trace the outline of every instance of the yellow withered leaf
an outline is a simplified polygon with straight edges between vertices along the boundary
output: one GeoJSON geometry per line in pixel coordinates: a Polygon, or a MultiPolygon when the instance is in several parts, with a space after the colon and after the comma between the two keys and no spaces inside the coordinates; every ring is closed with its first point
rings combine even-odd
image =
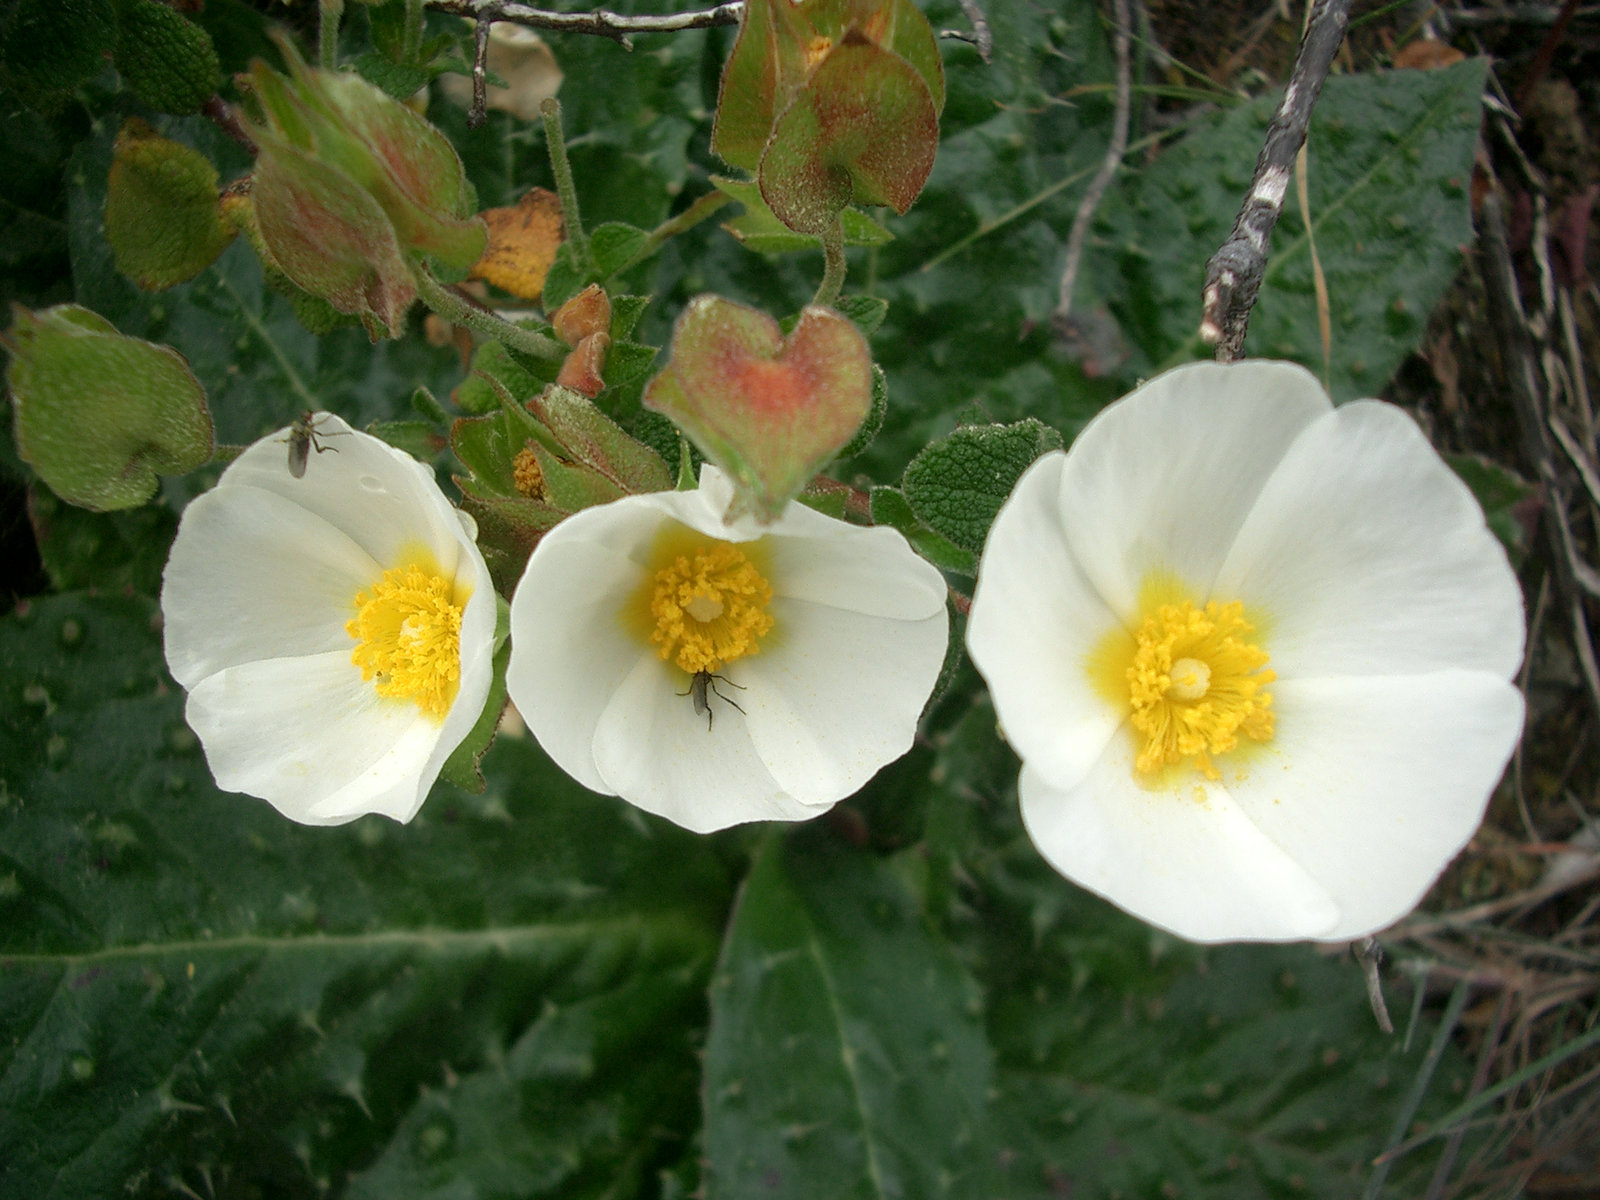
{"type": "Polygon", "coordinates": [[[542,188],[532,188],[515,206],[486,209],[481,214],[489,228],[488,248],[470,272],[470,277],[483,280],[523,299],[538,301],[542,294],[545,278],[563,238],[563,228],[559,199],[555,193],[542,188]]]}

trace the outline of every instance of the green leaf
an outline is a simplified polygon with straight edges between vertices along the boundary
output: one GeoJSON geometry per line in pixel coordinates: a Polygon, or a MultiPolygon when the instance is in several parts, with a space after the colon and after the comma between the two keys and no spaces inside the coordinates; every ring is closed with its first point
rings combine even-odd
{"type": "Polygon", "coordinates": [[[1526,508],[1538,491],[1531,483],[1497,463],[1478,455],[1453,454],[1446,456],[1447,463],[1468,486],[1484,511],[1489,528],[1502,542],[1514,565],[1520,565],[1527,553],[1532,539],[1533,518],[1526,508]]]}
{"type": "Polygon", "coordinates": [[[872,489],[871,498],[872,517],[875,524],[887,525],[900,531],[919,554],[940,569],[975,577],[977,565],[977,553],[958,546],[940,534],[930,529],[918,519],[902,492],[892,487],[880,486],[872,489]]]}
{"type": "Polygon", "coordinates": [[[43,567],[56,591],[92,588],[106,594],[127,591],[153,597],[159,594],[162,572],[178,520],[169,508],[153,505],[111,513],[97,513],[66,503],[47,489],[35,487],[30,493],[28,510],[43,567]]]}
{"type": "Polygon", "coordinates": [[[181,115],[197,113],[217,91],[221,81],[220,63],[208,33],[168,6],[153,0],[118,0],[119,35],[115,55],[116,66],[132,93],[143,103],[161,112],[181,115]]]}
{"type": "Polygon", "coordinates": [[[367,53],[355,57],[349,64],[360,76],[396,100],[405,101],[427,85],[432,76],[430,71],[424,67],[396,62],[382,54],[367,53]]]}
{"type": "Polygon", "coordinates": [[[928,446],[907,468],[903,482],[905,496],[917,518],[962,549],[975,553],[980,552],[994,517],[1024,470],[1040,455],[1063,445],[1059,432],[1030,417],[1010,425],[965,426],[928,446]]]}
{"type": "MultiPolygon", "coordinates": [[[[1411,70],[1331,78],[1319,99],[1308,136],[1309,206],[1329,293],[1332,334],[1330,389],[1336,402],[1378,394],[1404,358],[1421,340],[1425,322],[1461,266],[1463,249],[1473,241],[1469,193],[1487,59],[1476,59],[1438,71],[1411,70]]],[[[1123,184],[1124,195],[1103,205],[1102,237],[1112,243],[1118,267],[1097,272],[1101,278],[1120,280],[1112,308],[1146,358],[1141,370],[1203,353],[1195,335],[1206,258],[1225,240],[1244,194],[1263,131],[1279,100],[1275,93],[1207,121],[1123,184]]],[[[1252,315],[1246,354],[1300,361],[1321,375],[1323,367],[1310,249],[1292,185],[1271,246],[1265,281],[1252,315]]]]}
{"type": "Polygon", "coordinates": [[[137,507],[155,494],[159,474],[183,474],[210,460],[214,436],[205,394],[183,357],[171,348],[120,335],[108,321],[81,306],[64,305],[35,314],[18,307],[4,343],[12,356],[6,377],[16,410],[15,430],[19,454],[59,496],[73,504],[98,511],[137,507]]]}
{"type": "Polygon", "coordinates": [[[590,234],[590,251],[595,264],[595,274],[603,280],[615,274],[643,251],[650,235],[644,230],[622,222],[607,222],[594,228],[590,234]]]}
{"type": "Polygon", "coordinates": [[[235,237],[235,230],[224,223],[219,211],[217,170],[203,155],[177,142],[160,136],[142,120],[129,118],[118,133],[113,164],[107,182],[105,234],[112,247],[118,269],[146,290],[161,290],[189,280],[211,265],[235,237]]]}
{"type": "Polygon", "coordinates": [[[882,324],[887,314],[888,302],[878,297],[857,294],[841,296],[833,306],[846,316],[854,323],[864,336],[870,338],[882,324]]]}
{"type": "Polygon", "coordinates": [[[17,0],[0,19],[0,81],[13,91],[16,98],[37,111],[51,111],[60,105],[67,95],[97,74],[115,43],[117,31],[115,9],[111,0],[17,0]]]}
{"type": "Polygon", "coordinates": [[[571,242],[563,242],[558,248],[554,259],[546,275],[542,298],[542,306],[547,313],[552,313],[591,283],[597,281],[592,278],[580,252],[571,242]]]}
{"type": "Polygon", "coordinates": [[[574,786],[528,742],[503,739],[484,767],[490,786],[480,798],[441,785],[409,827],[373,817],[339,828],[298,827],[253,798],[217,792],[182,715],[184,697],[163,671],[155,605],[132,598],[59,596],[0,620],[0,763],[0,1153],[9,1194],[72,1197],[195,1191],[221,1180],[240,1195],[315,1196],[330,1179],[348,1196],[508,1195],[555,1200],[645,1193],[655,1166],[677,1162],[697,1117],[696,1042],[729,884],[708,843],[574,786]]]}
{"type": "MultiPolygon", "coordinates": [[[[1426,1035],[1411,1045],[1377,1030],[1357,964],[1304,946],[1240,945],[1203,949],[1177,942],[1055,876],[1024,840],[981,867],[986,920],[968,949],[984,964],[983,984],[991,1000],[989,1027],[999,1064],[993,1110],[1004,1136],[1010,1200],[1049,1200],[1065,1189],[1086,1200],[1177,1194],[1197,1200],[1262,1200],[1291,1195],[1341,1200],[1359,1194],[1425,1054],[1426,1035]]],[[[1434,1078],[1424,1110],[1439,1115],[1471,1074],[1463,1055],[1452,1050],[1434,1078]]],[[[1385,1198],[1423,1195],[1433,1161],[1420,1154],[1399,1163],[1385,1198]]],[[[984,709],[980,720],[992,730],[993,710],[984,709]]]]}
{"type": "Polygon", "coordinates": [[[985,1107],[991,1069],[972,980],[924,926],[911,893],[886,863],[809,828],[789,838],[772,835],[757,859],[740,898],[711,989],[711,1028],[705,1056],[705,1193],[709,1200],[923,1197],[991,1197],[985,1178],[991,1161],[985,1107]]]}
{"type": "MultiPolygon", "coordinates": [[[[418,337],[373,345],[359,328],[343,328],[315,337],[298,321],[292,300],[275,293],[254,252],[240,240],[193,280],[154,295],[140,291],[117,269],[102,224],[116,123],[99,124],[73,155],[66,173],[71,271],[79,302],[102,314],[126,334],[176,347],[207,391],[220,443],[245,444],[281,427],[306,410],[333,410],[360,428],[375,420],[411,417],[408,400],[418,385],[444,395],[461,376],[455,348],[434,348],[418,337]]],[[[163,134],[197,150],[228,174],[249,164],[236,146],[201,118],[168,121],[163,134]]],[[[166,486],[175,501],[209,486],[215,474],[204,470],[166,486]]]]}

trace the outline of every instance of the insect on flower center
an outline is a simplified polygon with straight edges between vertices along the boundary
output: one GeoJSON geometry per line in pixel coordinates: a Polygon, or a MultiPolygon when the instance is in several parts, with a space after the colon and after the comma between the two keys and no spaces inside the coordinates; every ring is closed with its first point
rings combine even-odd
{"type": "Polygon", "coordinates": [[[655,571],[651,580],[649,608],[653,623],[649,638],[663,658],[689,674],[718,672],[728,663],[759,651],[761,639],[773,628],[773,618],[768,610],[773,591],[762,573],[740,548],[726,542],[709,542],[680,550],[655,571]]]}
{"type": "Polygon", "coordinates": [[[1142,775],[1184,762],[1213,780],[1220,775],[1211,758],[1235,749],[1242,737],[1261,743],[1273,738],[1272,696],[1264,687],[1277,677],[1267,666],[1268,654],[1249,638],[1255,627],[1243,617],[1243,604],[1208,602],[1202,609],[1186,601],[1149,607],[1136,635],[1133,657],[1126,670],[1131,727],[1144,738],[1135,768],[1142,775]]]}
{"type": "Polygon", "coordinates": [[[460,682],[460,631],[462,608],[455,601],[452,584],[438,573],[413,562],[405,567],[389,570],[367,591],[358,593],[354,599],[357,615],[345,625],[347,633],[358,642],[351,659],[381,697],[413,700],[423,712],[442,721],[454,701],[460,682]]]}

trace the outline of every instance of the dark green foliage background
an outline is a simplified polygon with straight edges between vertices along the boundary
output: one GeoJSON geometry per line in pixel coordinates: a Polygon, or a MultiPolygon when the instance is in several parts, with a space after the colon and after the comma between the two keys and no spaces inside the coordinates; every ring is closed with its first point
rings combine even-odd
{"type": "MultiPolygon", "coordinates": [[[[1354,964],[1305,947],[1191,948],[1133,921],[1057,877],[1034,853],[1015,814],[1015,763],[971,668],[959,668],[917,747],[827,822],[698,838],[573,785],[527,740],[502,737],[485,760],[482,796],[441,784],[416,821],[302,829],[255,800],[216,791],[161,659],[156,595],[177,513],[217,472],[166,481],[161,504],[129,514],[88,515],[35,488],[30,505],[52,587],[0,620],[0,1197],[441,1197],[750,1198],[1343,1197],[1357,1193],[1388,1137],[1427,1040],[1378,1035],[1354,964]]],[[[888,416],[879,439],[835,473],[878,486],[872,509],[946,567],[968,572],[989,519],[1025,463],[1152,369],[1193,356],[1199,277],[1243,193],[1272,97],[1222,103],[1125,165],[1096,218],[1077,299],[1097,334],[1087,358],[1054,341],[1048,322],[1073,209],[1109,138],[1109,51],[1093,3],[992,3],[995,62],[946,41],[949,99],[934,177],[887,245],[854,249],[848,291],[888,302],[872,347],[888,379],[888,416]]],[[[249,160],[204,121],[146,112],[103,66],[47,116],[0,98],[0,296],[37,306],[74,298],[134,335],[176,345],[209,391],[221,441],[249,442],[312,406],[362,422],[407,419],[418,387],[444,399],[463,378],[457,358],[419,335],[373,347],[358,329],[313,337],[239,244],[191,284],[148,296],[116,274],[100,225],[111,142],[125,114],[140,114],[237,177],[249,160]]],[[[1310,135],[1310,205],[1334,303],[1330,387],[1338,399],[1376,392],[1416,341],[1469,236],[1466,193],[1484,66],[1331,80],[1310,135]]],[[[730,30],[641,40],[631,55],[604,39],[552,38],[585,219],[650,227],[710,188],[709,116],[730,30]]],[[[618,282],[653,301],[634,337],[661,346],[684,300],[703,289],[792,314],[815,288],[821,254],[757,257],[711,223],[686,234],[618,282]]],[[[1323,367],[1303,228],[1290,196],[1250,349],[1323,367]]],[[[457,143],[484,206],[550,182],[540,131],[495,113],[480,131],[437,97],[429,114],[457,143]]],[[[239,0],[208,0],[203,17],[227,77],[270,48],[262,18],[239,0]]],[[[1422,1118],[1448,1108],[1464,1066],[1447,1056],[1423,1103],[1422,1118]]],[[[1384,1194],[1410,1196],[1431,1166],[1426,1150],[1401,1159],[1384,1194]]],[[[351,5],[344,48],[369,53],[368,16],[351,5]]],[[[964,22],[953,0],[927,5],[935,28],[964,22]]],[[[636,385],[611,399],[620,419],[636,417],[636,385]]],[[[3,470],[27,481],[7,444],[3,470]]],[[[463,28],[434,15],[430,34],[463,28]]]]}

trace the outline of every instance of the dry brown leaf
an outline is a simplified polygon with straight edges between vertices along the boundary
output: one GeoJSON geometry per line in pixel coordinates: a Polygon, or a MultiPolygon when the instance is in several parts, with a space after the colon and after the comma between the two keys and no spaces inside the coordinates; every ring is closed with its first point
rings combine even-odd
{"type": "Polygon", "coordinates": [[[1392,64],[1395,69],[1412,69],[1435,70],[1444,68],[1465,60],[1467,55],[1444,42],[1420,39],[1409,43],[1394,55],[1392,64]]]}
{"type": "Polygon", "coordinates": [[[610,332],[611,310],[607,293],[597,285],[592,284],[565,302],[550,318],[557,336],[574,348],[586,337],[595,333],[610,332]]]}
{"type": "Polygon", "coordinates": [[[545,279],[563,237],[559,197],[544,188],[533,188],[513,207],[487,209],[481,214],[490,228],[488,248],[472,269],[471,275],[524,299],[536,301],[541,297],[545,279]]]}

